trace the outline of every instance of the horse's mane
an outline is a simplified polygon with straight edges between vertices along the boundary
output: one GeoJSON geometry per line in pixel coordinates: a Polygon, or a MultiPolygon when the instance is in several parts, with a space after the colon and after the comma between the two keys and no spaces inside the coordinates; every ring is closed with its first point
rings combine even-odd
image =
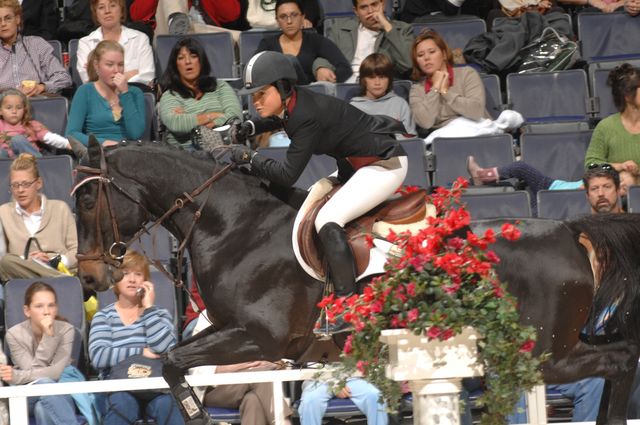
{"type": "Polygon", "coordinates": [[[617,307],[612,319],[607,322],[606,327],[607,332],[619,332],[626,338],[640,342],[640,214],[632,214],[619,213],[615,214],[593,214],[567,224],[574,232],[577,238],[581,232],[586,234],[593,245],[600,268],[600,282],[587,323],[587,329],[593,332],[601,315],[609,307],[617,303],[617,307]]]}

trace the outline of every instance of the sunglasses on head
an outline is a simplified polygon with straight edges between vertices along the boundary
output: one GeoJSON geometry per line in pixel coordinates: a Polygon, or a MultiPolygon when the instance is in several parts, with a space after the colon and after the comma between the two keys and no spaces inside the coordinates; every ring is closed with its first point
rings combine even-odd
{"type": "Polygon", "coordinates": [[[591,170],[596,169],[609,170],[613,170],[613,166],[607,163],[592,163],[588,165],[588,169],[591,170]]]}

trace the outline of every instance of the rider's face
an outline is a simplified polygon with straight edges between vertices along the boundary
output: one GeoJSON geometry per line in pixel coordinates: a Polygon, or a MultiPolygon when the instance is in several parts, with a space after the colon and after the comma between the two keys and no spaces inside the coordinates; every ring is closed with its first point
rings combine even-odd
{"type": "Polygon", "coordinates": [[[262,118],[274,115],[280,115],[283,111],[283,107],[279,92],[274,86],[269,85],[252,94],[252,102],[260,116],[262,118]]]}

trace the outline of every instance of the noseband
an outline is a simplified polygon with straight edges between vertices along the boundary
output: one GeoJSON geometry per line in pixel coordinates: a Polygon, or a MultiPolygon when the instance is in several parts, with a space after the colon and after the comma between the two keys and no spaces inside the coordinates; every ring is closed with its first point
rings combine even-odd
{"type": "Polygon", "coordinates": [[[120,267],[125,254],[128,247],[143,234],[160,225],[174,213],[190,203],[195,202],[195,198],[208,188],[206,195],[203,201],[193,215],[193,220],[178,249],[177,277],[172,276],[158,260],[147,258],[151,262],[178,286],[182,286],[182,266],[185,248],[189,240],[207,202],[213,183],[228,173],[235,165],[231,163],[227,165],[189,193],[185,192],[174,201],[173,205],[149,226],[143,223],[138,231],[126,242],[122,241],[120,237],[119,228],[112,202],[112,188],[116,190],[144,210],[148,217],[155,217],[143,204],[120,185],[109,174],[105,156],[101,145],[100,168],[79,165],[74,168],[78,171],[89,175],[74,186],[71,192],[72,197],[81,186],[93,181],[98,181],[98,190],[96,208],[96,227],[98,245],[102,247],[103,252],[99,254],[76,254],[78,262],[99,260],[114,267],[120,267]],[[104,202],[109,213],[114,243],[105,251],[100,218],[104,202]]]}

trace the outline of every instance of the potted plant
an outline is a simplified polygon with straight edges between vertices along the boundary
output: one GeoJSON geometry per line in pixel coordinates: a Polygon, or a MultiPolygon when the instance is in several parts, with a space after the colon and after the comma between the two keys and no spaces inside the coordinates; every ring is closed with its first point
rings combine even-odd
{"type": "Polygon", "coordinates": [[[426,199],[436,207],[436,217],[428,217],[425,227],[417,233],[389,234],[386,239],[397,245],[397,252],[388,259],[385,274],[374,279],[360,294],[343,299],[330,295],[320,302],[330,320],[340,313],[356,330],[346,339],[340,376],[348,376],[356,370],[360,371],[366,379],[380,389],[390,408],[395,408],[401,395],[399,383],[388,378],[386,373],[390,359],[389,347],[379,340],[383,331],[391,329],[405,329],[416,335],[425,336],[432,340],[446,341],[459,334],[467,327],[472,327],[479,335],[477,342],[477,360],[484,369],[486,390],[477,402],[486,408],[481,419],[483,425],[504,423],[507,415],[511,413],[522,391],[542,382],[538,368],[542,359],[533,357],[531,352],[535,344],[535,330],[519,325],[515,299],[506,291],[504,283],[499,281],[493,267],[501,260],[489,248],[498,236],[514,241],[521,234],[514,224],[503,224],[499,236],[491,229],[479,236],[469,230],[470,216],[460,201],[461,192],[468,183],[460,178],[450,190],[439,188],[426,199]]]}

